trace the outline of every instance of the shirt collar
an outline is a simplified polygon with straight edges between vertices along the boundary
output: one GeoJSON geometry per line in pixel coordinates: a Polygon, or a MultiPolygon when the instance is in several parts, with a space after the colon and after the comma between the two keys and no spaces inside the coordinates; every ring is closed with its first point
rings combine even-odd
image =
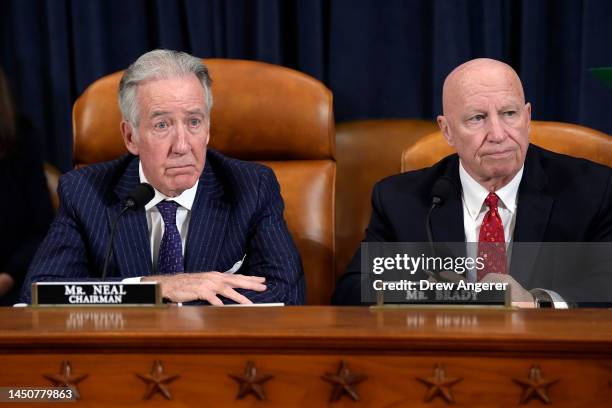
{"type": "MultiPolygon", "coordinates": [[[[460,179],[462,187],[462,196],[469,213],[471,217],[475,220],[483,209],[485,199],[490,192],[472,178],[464,168],[460,160],[459,171],[460,179]]],[[[524,169],[524,164],[510,182],[495,192],[500,200],[500,206],[514,214],[516,207],[518,190],[524,169]]]]}
{"type": "MultiPolygon", "coordinates": [[[[173,201],[177,202],[181,206],[191,211],[195,198],[199,182],[199,178],[194,185],[190,188],[184,191],[179,195],[175,197],[169,197],[154,188],[155,194],[154,198],[145,205],[145,210],[147,211],[153,208],[160,202],[164,200],[173,201]]],[[[147,178],[144,173],[141,162],[139,160],[139,172],[140,182],[148,183],[150,184],[147,178]]]]}

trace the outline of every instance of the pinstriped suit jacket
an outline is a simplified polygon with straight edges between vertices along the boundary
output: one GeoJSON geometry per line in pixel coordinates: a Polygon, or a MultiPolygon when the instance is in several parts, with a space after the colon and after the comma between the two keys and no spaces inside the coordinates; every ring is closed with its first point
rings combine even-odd
{"type": "MultiPolygon", "coordinates": [[[[185,251],[185,272],[226,271],[247,254],[239,273],[266,277],[266,292],[238,290],[254,302],[283,302],[287,304],[304,304],[305,284],[300,258],[283,219],[284,206],[278,183],[272,170],[264,165],[232,159],[208,149],[206,164],[201,176],[192,210],[185,251]]],[[[139,184],[138,157],[128,155],[116,160],[89,166],[69,172],[60,179],[58,190],[61,203],[57,216],[31,264],[22,292],[22,301],[29,303],[31,296],[31,283],[39,281],[84,280],[94,279],[100,276],[112,222],[125,204],[126,195],[139,184]]],[[[113,255],[109,263],[107,277],[116,279],[152,275],[152,264],[149,233],[144,209],[126,212],[119,221],[113,245],[113,255]]]]}

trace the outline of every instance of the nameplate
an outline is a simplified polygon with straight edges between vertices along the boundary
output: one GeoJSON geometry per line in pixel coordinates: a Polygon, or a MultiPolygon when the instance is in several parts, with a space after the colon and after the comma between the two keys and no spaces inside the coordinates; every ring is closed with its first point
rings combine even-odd
{"type": "Polygon", "coordinates": [[[376,306],[381,306],[385,304],[438,305],[462,305],[485,306],[503,306],[507,307],[511,306],[510,292],[508,288],[499,289],[491,288],[486,290],[474,289],[458,288],[459,284],[455,283],[436,283],[437,287],[432,288],[430,282],[426,281],[425,285],[419,285],[418,282],[393,282],[393,284],[387,284],[386,290],[377,292],[376,306]]]}
{"type": "Polygon", "coordinates": [[[162,304],[160,284],[155,282],[127,283],[115,282],[40,282],[32,284],[32,306],[156,306],[162,304]]]}
{"type": "Polygon", "coordinates": [[[510,294],[508,289],[495,289],[484,291],[480,291],[452,288],[448,289],[405,290],[405,297],[402,301],[406,303],[427,304],[443,304],[466,305],[474,305],[483,306],[487,305],[506,306],[510,306],[510,294]]]}

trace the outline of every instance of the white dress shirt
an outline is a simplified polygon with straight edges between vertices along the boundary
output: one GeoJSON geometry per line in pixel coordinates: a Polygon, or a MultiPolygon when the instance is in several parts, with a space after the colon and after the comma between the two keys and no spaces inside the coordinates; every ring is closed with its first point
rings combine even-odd
{"type": "MultiPolygon", "coordinates": [[[[155,196],[145,207],[146,216],[150,240],[150,245],[153,269],[153,275],[157,270],[157,263],[159,248],[164,231],[164,224],[163,219],[156,205],[163,200],[174,201],[180,205],[177,209],[176,220],[177,227],[181,237],[183,257],[185,253],[186,242],[191,214],[191,210],[194,202],[199,182],[199,179],[193,187],[182,192],[179,196],[173,197],[169,197],[155,189],[155,196]]],[[[145,175],[142,168],[142,164],[140,162],[139,169],[140,182],[149,183],[145,175]]]]}
{"type": "MultiPolygon", "coordinates": [[[[464,221],[465,241],[468,243],[467,248],[467,256],[475,258],[477,255],[477,244],[479,240],[480,228],[485,215],[489,209],[484,202],[490,192],[472,178],[467,172],[460,161],[459,172],[462,189],[463,217],[464,221]]],[[[507,244],[512,241],[516,217],[518,190],[523,173],[524,167],[521,168],[510,182],[495,192],[499,198],[498,207],[498,212],[503,223],[505,240],[507,244]]],[[[472,282],[476,281],[476,269],[468,270],[468,281],[472,282]]],[[[510,254],[508,254],[508,261],[510,258],[510,254]]]]}
{"type": "MultiPolygon", "coordinates": [[[[489,208],[484,202],[489,192],[468,174],[460,160],[459,172],[462,189],[462,197],[465,240],[467,244],[467,257],[477,258],[477,244],[479,240],[480,228],[485,215],[489,208]]],[[[507,244],[512,242],[516,219],[516,214],[518,199],[518,191],[524,169],[524,165],[510,182],[495,192],[499,198],[498,207],[498,212],[502,221],[507,249],[508,268],[510,264],[511,252],[507,244]]],[[[551,296],[555,308],[568,308],[567,304],[559,294],[551,290],[537,288],[533,290],[541,290],[551,296]]],[[[474,283],[477,279],[477,272],[474,268],[467,272],[467,280],[474,283]]]]}

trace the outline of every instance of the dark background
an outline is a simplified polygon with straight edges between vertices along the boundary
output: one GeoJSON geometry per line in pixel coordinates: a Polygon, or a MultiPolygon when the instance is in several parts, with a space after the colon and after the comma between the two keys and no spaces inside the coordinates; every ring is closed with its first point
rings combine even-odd
{"type": "Polygon", "coordinates": [[[606,0],[210,0],[7,0],[0,2],[0,63],[11,81],[19,109],[38,127],[45,158],[65,171],[72,166],[71,111],[73,102],[90,83],[101,76],[124,68],[144,52],[160,47],[187,51],[199,57],[221,57],[259,60],[295,68],[322,80],[334,92],[336,121],[370,118],[433,118],[441,111],[441,88],[444,77],[452,68],[469,59],[486,56],[502,60],[512,65],[523,79],[527,99],[533,103],[533,119],[579,123],[612,134],[612,90],[606,88],[587,71],[590,67],[612,66],[612,2],[606,0]]]}

